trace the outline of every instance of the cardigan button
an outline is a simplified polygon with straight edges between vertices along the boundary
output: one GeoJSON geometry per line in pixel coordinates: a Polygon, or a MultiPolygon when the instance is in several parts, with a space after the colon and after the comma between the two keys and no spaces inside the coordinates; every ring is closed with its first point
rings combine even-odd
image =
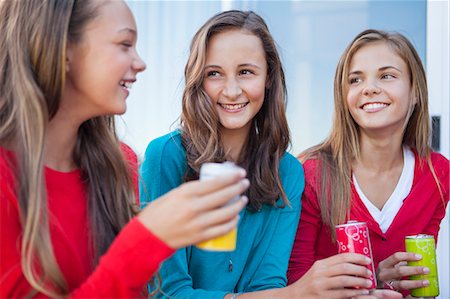
{"type": "Polygon", "coordinates": [[[381,241],[385,241],[388,240],[384,237],[380,238],[383,240],[381,241]]]}

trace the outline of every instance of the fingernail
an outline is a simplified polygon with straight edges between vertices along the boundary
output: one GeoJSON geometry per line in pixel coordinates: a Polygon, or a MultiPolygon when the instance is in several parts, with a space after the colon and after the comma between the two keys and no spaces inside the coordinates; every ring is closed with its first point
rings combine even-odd
{"type": "Polygon", "coordinates": [[[365,257],[365,260],[366,264],[370,264],[371,263],[371,259],[367,257],[365,257]]]}
{"type": "Polygon", "coordinates": [[[430,284],[431,283],[427,280],[425,280],[422,282],[423,286],[429,286],[430,284]]]}
{"type": "Polygon", "coordinates": [[[249,180],[247,179],[245,179],[242,181],[245,187],[248,187],[250,184],[249,180]]]}
{"type": "Polygon", "coordinates": [[[418,254],[415,254],[415,258],[418,259],[422,259],[422,255],[418,254]]]}
{"type": "Polygon", "coordinates": [[[361,290],[360,296],[361,295],[368,295],[370,293],[369,290],[361,290]]]}
{"type": "Polygon", "coordinates": [[[423,269],[423,273],[425,274],[429,274],[430,273],[430,269],[428,267],[424,267],[423,269]]]}
{"type": "Polygon", "coordinates": [[[370,287],[371,285],[372,287],[372,281],[370,280],[366,280],[366,286],[370,287]]]}
{"type": "Polygon", "coordinates": [[[372,271],[368,270],[367,271],[367,276],[372,276],[372,271]]]}

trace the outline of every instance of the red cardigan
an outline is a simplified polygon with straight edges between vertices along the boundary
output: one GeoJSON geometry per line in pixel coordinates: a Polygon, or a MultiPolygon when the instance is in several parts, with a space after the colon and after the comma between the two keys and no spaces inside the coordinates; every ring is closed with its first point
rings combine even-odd
{"type": "MultiPolygon", "coordinates": [[[[98,298],[137,297],[141,294],[149,280],[158,268],[160,263],[174,252],[147,229],[135,218],[128,223],[116,238],[108,250],[101,258],[95,269],[91,266],[91,256],[89,250],[88,238],[89,224],[87,210],[87,191],[79,170],[63,173],[45,167],[45,175],[49,214],[50,234],[54,252],[57,261],[71,292],[69,297],[78,298],[98,298]]],[[[20,246],[22,230],[19,215],[19,209],[15,187],[15,181],[11,169],[11,162],[14,158],[12,153],[0,147],[0,298],[22,298],[28,295],[31,288],[22,272],[20,246]]],[[[134,185],[137,191],[137,161],[136,156],[129,147],[123,146],[123,152],[133,168],[134,185]]],[[[41,293],[37,297],[44,297],[41,293]]]]}
{"type": "MultiPolygon", "coordinates": [[[[431,234],[437,239],[440,223],[445,215],[445,208],[449,200],[449,160],[437,153],[432,153],[431,160],[442,189],[444,196],[444,204],[434,179],[426,161],[420,162],[415,152],[415,165],[413,185],[411,190],[386,233],[382,233],[377,222],[373,218],[361,200],[352,184],[351,188],[352,196],[352,205],[350,211],[350,220],[367,221],[372,246],[375,269],[379,262],[396,252],[405,250],[404,241],[405,236],[423,233],[431,234]]],[[[293,283],[306,273],[315,261],[337,254],[337,245],[331,241],[330,228],[322,223],[320,209],[317,196],[317,183],[316,170],[318,166],[318,160],[308,160],[303,164],[306,182],[302,200],[302,208],[300,220],[288,268],[288,284],[293,283]]]]}

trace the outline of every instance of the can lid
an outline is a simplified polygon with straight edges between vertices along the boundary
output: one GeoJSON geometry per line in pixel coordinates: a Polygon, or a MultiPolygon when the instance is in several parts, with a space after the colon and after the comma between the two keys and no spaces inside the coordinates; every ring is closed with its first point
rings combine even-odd
{"type": "Polygon", "coordinates": [[[216,163],[210,162],[202,164],[201,168],[200,169],[200,178],[202,179],[206,177],[216,177],[216,176],[237,172],[235,171],[241,168],[232,162],[227,162],[229,161],[221,163],[216,163]]]}
{"type": "Polygon", "coordinates": [[[336,228],[340,227],[344,227],[350,225],[367,225],[367,223],[365,222],[354,220],[348,220],[347,223],[342,224],[338,225],[336,225],[336,228]]]}
{"type": "Polygon", "coordinates": [[[433,238],[434,240],[434,236],[426,234],[420,234],[416,235],[412,235],[404,237],[407,239],[428,239],[433,238]]]}

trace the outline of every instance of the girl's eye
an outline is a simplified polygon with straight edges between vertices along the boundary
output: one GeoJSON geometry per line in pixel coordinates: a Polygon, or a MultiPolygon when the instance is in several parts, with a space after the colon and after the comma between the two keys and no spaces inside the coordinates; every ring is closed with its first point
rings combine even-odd
{"type": "Polygon", "coordinates": [[[392,79],[396,78],[394,75],[390,74],[385,74],[380,77],[383,79],[392,79]]]}
{"type": "Polygon", "coordinates": [[[131,42],[122,42],[121,45],[127,48],[129,48],[133,46],[131,42]]]}
{"type": "Polygon", "coordinates": [[[220,75],[219,72],[215,71],[209,71],[208,73],[207,71],[207,76],[210,77],[216,77],[220,75]]]}
{"type": "Polygon", "coordinates": [[[238,73],[240,73],[240,75],[248,75],[253,74],[253,72],[249,70],[242,70],[238,73]]]}
{"type": "Polygon", "coordinates": [[[350,84],[356,84],[361,82],[361,78],[357,77],[352,77],[354,78],[350,78],[349,81],[350,84]]]}

